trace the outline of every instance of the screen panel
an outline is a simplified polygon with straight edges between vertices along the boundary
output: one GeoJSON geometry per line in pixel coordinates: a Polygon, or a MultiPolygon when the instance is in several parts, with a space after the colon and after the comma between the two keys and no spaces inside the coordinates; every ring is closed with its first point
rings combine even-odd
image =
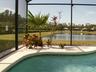
{"type": "Polygon", "coordinates": [[[20,45],[22,44],[22,40],[25,34],[26,30],[26,24],[27,26],[26,19],[26,0],[19,0],[18,5],[19,3],[18,7],[19,5],[18,10],[18,34],[19,32],[18,37],[19,41],[18,39],[19,42],[19,46],[20,45]]]}
{"type": "Polygon", "coordinates": [[[33,0],[28,3],[70,3],[72,1],[70,0],[33,0]]]}
{"type": "Polygon", "coordinates": [[[4,51],[11,48],[15,47],[15,33],[14,35],[15,31],[15,0],[0,0],[0,52],[4,51]]]}
{"type": "Polygon", "coordinates": [[[74,6],[73,9],[73,44],[75,41],[80,44],[77,45],[96,45],[96,7],[94,6],[74,6]]]}
{"type": "Polygon", "coordinates": [[[96,4],[96,0],[73,0],[73,3],[77,3],[84,4],[96,4]]]}
{"type": "Polygon", "coordinates": [[[70,26],[70,13],[71,15],[70,10],[70,6],[66,6],[62,5],[63,6],[53,5],[55,6],[51,5],[29,5],[28,10],[29,8],[29,10],[33,15],[36,19],[37,16],[44,16],[48,15],[49,16],[47,22],[43,25],[39,26],[41,25],[38,25],[39,23],[37,19],[36,21],[38,24],[34,23],[30,21],[28,22],[29,28],[29,32],[33,34],[34,33],[35,33],[39,36],[40,36],[39,33],[41,30],[41,35],[44,42],[46,45],[46,43],[48,39],[53,41],[51,42],[54,44],[59,44],[64,43],[68,45],[69,45],[70,36],[69,32],[70,34],[69,26],[70,28],[69,24],[70,26]],[[56,19],[57,20],[54,20],[54,16],[56,19]],[[45,33],[46,35],[43,34],[45,33]]]}

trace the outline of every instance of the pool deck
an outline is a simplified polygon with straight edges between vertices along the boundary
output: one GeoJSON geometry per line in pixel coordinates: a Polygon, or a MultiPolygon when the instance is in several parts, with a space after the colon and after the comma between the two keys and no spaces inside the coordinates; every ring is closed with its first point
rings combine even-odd
{"type": "Polygon", "coordinates": [[[38,47],[35,49],[29,49],[25,47],[21,48],[18,50],[0,59],[0,72],[4,72],[2,71],[17,60],[26,55],[36,53],[47,52],[51,52],[58,53],[56,52],[69,53],[84,53],[94,51],[96,51],[96,46],[65,46],[64,49],[62,49],[58,46],[54,46],[50,47],[45,46],[42,48],[38,47]]]}

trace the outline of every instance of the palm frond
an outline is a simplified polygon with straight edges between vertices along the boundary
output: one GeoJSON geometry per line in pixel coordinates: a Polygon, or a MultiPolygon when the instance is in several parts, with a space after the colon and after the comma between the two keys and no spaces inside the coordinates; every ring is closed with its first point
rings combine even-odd
{"type": "Polygon", "coordinates": [[[46,24],[47,20],[48,22],[49,15],[41,15],[41,13],[38,14],[34,16],[29,10],[28,12],[28,18],[29,22],[37,26],[40,26],[46,24]]]}

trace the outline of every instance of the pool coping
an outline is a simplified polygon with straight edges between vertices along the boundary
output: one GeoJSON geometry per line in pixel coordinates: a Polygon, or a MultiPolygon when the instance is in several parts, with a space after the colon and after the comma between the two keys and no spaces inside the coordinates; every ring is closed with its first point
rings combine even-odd
{"type": "MultiPolygon", "coordinates": [[[[36,55],[41,55],[41,54],[84,55],[84,54],[90,54],[90,53],[93,53],[96,52],[96,47],[94,47],[95,49],[93,50],[90,49],[90,51],[88,51],[86,50],[86,51],[75,51],[75,52],[73,51],[74,52],[66,51],[65,52],[63,51],[64,49],[61,49],[62,51],[55,51],[56,49],[52,49],[48,51],[42,49],[40,52],[36,52],[36,50],[35,49],[33,53],[31,52],[33,49],[27,49],[28,51],[30,51],[30,52],[23,55],[22,53],[22,56],[16,59],[17,59],[10,63],[9,65],[7,64],[7,66],[5,66],[5,68],[3,69],[0,68],[0,72],[6,72],[6,70],[8,70],[11,67],[20,61],[26,58],[26,57],[29,57],[29,56],[36,56],[36,55]],[[54,50],[52,51],[52,50],[54,50]]],[[[4,60],[1,61],[0,63],[2,63],[2,61],[4,62],[4,60]]],[[[17,54],[20,50],[17,51],[17,54]]],[[[60,48],[56,50],[60,50],[60,48]]],[[[23,50],[22,48],[21,50],[23,50]]],[[[13,55],[14,56],[14,54],[13,55]]],[[[50,48],[49,48],[50,49],[50,48]]],[[[26,51],[25,52],[26,52],[26,51]]],[[[23,52],[22,52],[23,53],[23,52]]],[[[10,56],[10,55],[9,55],[10,56]]],[[[10,62],[10,61],[9,62],[10,62]]]]}

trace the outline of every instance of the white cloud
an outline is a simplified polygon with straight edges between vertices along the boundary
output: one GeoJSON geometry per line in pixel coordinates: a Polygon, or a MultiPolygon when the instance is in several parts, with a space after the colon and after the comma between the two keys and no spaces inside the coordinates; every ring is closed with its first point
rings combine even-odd
{"type": "Polygon", "coordinates": [[[12,11],[13,14],[14,12],[16,11],[10,8],[2,8],[1,10],[0,8],[0,13],[4,12],[6,10],[12,11]]]}
{"type": "Polygon", "coordinates": [[[96,13],[94,11],[90,11],[86,13],[89,15],[92,15],[96,13]]]}

